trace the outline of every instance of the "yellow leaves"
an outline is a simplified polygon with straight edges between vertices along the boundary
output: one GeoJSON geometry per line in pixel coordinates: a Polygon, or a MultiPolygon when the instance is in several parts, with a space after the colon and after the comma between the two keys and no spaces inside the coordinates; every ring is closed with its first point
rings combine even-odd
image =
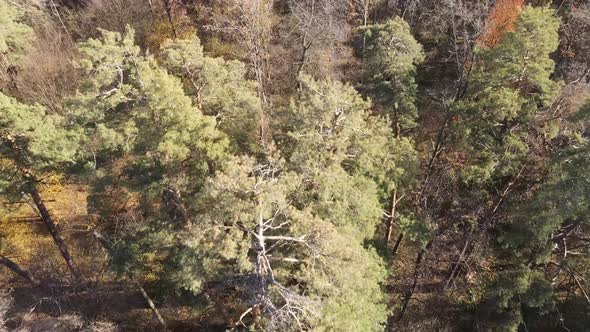
{"type": "Polygon", "coordinates": [[[155,282],[159,281],[162,274],[163,268],[164,268],[161,262],[161,258],[155,253],[145,253],[142,255],[143,267],[148,272],[142,275],[145,282],[155,282]]]}
{"type": "Polygon", "coordinates": [[[174,15],[172,23],[164,16],[159,17],[154,20],[151,31],[147,36],[149,49],[154,50],[158,50],[165,41],[169,39],[188,39],[191,37],[196,35],[196,29],[192,24],[189,17],[183,12],[179,12],[174,15]]]}
{"type": "Polygon", "coordinates": [[[45,195],[53,195],[51,196],[58,194],[64,190],[64,187],[62,183],[63,181],[63,175],[61,174],[51,174],[48,176],[43,178],[43,181],[46,186],[43,191],[45,195]]]}

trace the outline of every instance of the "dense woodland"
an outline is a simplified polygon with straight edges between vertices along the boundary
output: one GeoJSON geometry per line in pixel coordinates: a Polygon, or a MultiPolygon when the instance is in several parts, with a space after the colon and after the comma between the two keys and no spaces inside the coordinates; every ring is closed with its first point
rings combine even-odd
{"type": "Polygon", "coordinates": [[[581,0],[0,0],[0,331],[344,331],[590,331],[590,2],[581,0]]]}

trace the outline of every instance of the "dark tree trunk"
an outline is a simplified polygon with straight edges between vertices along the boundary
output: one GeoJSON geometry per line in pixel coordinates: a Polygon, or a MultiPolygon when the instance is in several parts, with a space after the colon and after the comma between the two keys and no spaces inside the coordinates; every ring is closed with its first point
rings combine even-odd
{"type": "Polygon", "coordinates": [[[8,258],[4,256],[0,255],[0,265],[3,265],[18,275],[26,280],[34,286],[39,286],[41,282],[37,280],[29,271],[22,268],[16,263],[8,258]]]}
{"type": "Polygon", "coordinates": [[[401,321],[403,318],[407,309],[409,303],[416,289],[424,254],[425,254],[426,250],[420,250],[416,258],[414,274],[413,278],[413,282],[411,286],[406,293],[403,299],[402,303],[402,307],[398,316],[397,321],[401,321]]]}
{"type": "Polygon", "coordinates": [[[35,184],[32,184],[29,192],[40,214],[42,219],[50,233],[61,254],[73,275],[77,278],[81,277],[80,276],[80,271],[74,263],[72,256],[70,254],[68,249],[52,219],[50,214],[43,201],[39,193],[35,184]]]}
{"type": "Polygon", "coordinates": [[[166,12],[167,18],[171,27],[173,33],[174,39],[177,39],[178,37],[175,25],[174,24],[172,16],[172,7],[174,0],[163,0],[165,12],[166,12]]]}
{"type": "Polygon", "coordinates": [[[392,257],[396,257],[394,256],[396,255],[400,245],[403,239],[404,233],[403,235],[403,231],[402,233],[400,233],[395,243],[391,253],[392,257]]]}
{"type": "Polygon", "coordinates": [[[61,237],[58,230],[55,225],[47,208],[46,208],[37,188],[38,181],[34,175],[29,170],[27,166],[27,158],[22,156],[23,148],[19,147],[14,138],[10,133],[4,132],[1,137],[10,148],[15,155],[16,162],[19,170],[28,185],[28,192],[31,196],[34,204],[51,235],[61,254],[72,273],[77,279],[80,277],[80,272],[74,263],[65,243],[61,237]]]}

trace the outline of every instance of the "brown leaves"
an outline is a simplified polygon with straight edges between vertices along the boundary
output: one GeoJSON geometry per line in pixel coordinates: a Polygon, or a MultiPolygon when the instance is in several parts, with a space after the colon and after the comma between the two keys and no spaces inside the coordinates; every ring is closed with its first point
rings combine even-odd
{"type": "Polygon", "coordinates": [[[497,0],[485,24],[485,28],[483,33],[478,40],[478,44],[483,44],[491,48],[500,42],[504,33],[514,31],[515,25],[521,10],[524,6],[524,0],[497,0]]]}

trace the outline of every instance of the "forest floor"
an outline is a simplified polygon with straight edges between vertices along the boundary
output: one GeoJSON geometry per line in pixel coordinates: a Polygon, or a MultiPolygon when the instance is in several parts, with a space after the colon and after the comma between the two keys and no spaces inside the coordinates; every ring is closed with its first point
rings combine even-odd
{"type": "MultiPolygon", "coordinates": [[[[0,218],[0,235],[7,235],[0,239],[0,253],[16,262],[22,267],[32,272],[36,278],[42,281],[42,285],[38,287],[32,286],[6,268],[0,266],[0,290],[9,289],[14,300],[9,316],[9,328],[17,328],[30,320],[38,321],[52,317],[65,317],[69,315],[76,315],[87,321],[101,321],[107,319],[117,325],[121,331],[162,331],[161,327],[139,291],[130,281],[124,278],[119,278],[109,271],[106,253],[93,234],[94,222],[87,214],[86,205],[87,192],[84,187],[70,186],[44,188],[42,194],[83,277],[79,281],[72,277],[43,222],[27,202],[3,202],[5,214],[0,218]]],[[[161,311],[172,331],[216,331],[221,329],[211,328],[198,328],[199,324],[190,308],[163,303],[161,311]]],[[[157,305],[167,301],[164,295],[155,300],[157,305]]],[[[150,294],[150,289],[146,285],[145,290],[150,294]]]]}

